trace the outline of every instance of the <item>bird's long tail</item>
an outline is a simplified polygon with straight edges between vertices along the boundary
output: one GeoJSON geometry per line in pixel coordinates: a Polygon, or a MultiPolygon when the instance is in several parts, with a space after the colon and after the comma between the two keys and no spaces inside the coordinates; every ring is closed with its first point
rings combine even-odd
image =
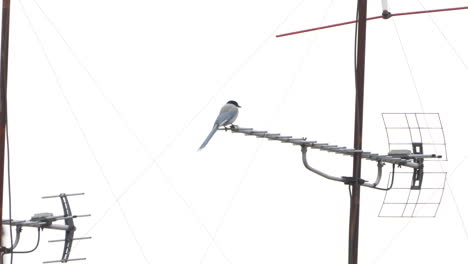
{"type": "Polygon", "coordinates": [[[218,126],[219,125],[215,124],[212,129],[211,131],[205,140],[199,148],[198,151],[202,150],[208,143],[216,132],[218,128],[218,126]]]}

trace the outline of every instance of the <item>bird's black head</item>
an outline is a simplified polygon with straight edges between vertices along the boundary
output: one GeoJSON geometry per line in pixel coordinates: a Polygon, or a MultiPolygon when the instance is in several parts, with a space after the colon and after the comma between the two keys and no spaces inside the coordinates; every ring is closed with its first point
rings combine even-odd
{"type": "Polygon", "coordinates": [[[232,100],[231,100],[227,102],[227,104],[231,104],[239,108],[241,108],[241,106],[239,106],[237,102],[232,100]]]}

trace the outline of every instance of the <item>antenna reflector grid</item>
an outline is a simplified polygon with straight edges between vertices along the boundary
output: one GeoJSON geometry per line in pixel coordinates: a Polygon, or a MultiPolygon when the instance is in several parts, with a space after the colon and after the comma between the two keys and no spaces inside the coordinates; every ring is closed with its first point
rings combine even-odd
{"type": "Polygon", "coordinates": [[[403,158],[421,165],[419,168],[396,168],[394,173],[390,172],[387,179],[387,188],[391,188],[386,192],[379,213],[379,217],[436,217],[440,205],[445,188],[446,174],[441,163],[447,160],[447,155],[445,138],[442,123],[438,113],[383,113],[382,116],[386,131],[390,156],[403,158]]]}

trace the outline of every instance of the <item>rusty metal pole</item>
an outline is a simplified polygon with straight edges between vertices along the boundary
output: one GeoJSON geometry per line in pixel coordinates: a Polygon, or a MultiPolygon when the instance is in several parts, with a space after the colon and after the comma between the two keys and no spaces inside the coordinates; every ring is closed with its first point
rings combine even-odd
{"type": "MultiPolygon", "coordinates": [[[[2,19],[1,42],[1,47],[0,54],[1,52],[0,65],[0,220],[4,219],[3,218],[3,194],[4,172],[5,144],[5,136],[7,120],[7,85],[8,63],[9,34],[10,14],[10,0],[3,0],[2,19]]],[[[3,233],[3,225],[0,229],[0,247],[3,247],[3,243],[2,239],[3,233]]],[[[0,263],[3,263],[3,257],[0,257],[0,263]]]]}
{"type": "MultiPolygon", "coordinates": [[[[362,150],[363,111],[364,89],[365,55],[366,33],[367,0],[358,0],[358,21],[357,44],[355,72],[356,89],[355,108],[355,120],[354,149],[358,150],[362,150]]],[[[361,174],[361,153],[355,153],[353,159],[353,175],[350,183],[352,188],[352,192],[350,204],[349,238],[349,264],[358,264],[358,246],[359,224],[360,196],[360,187],[362,183],[361,174]]]]}

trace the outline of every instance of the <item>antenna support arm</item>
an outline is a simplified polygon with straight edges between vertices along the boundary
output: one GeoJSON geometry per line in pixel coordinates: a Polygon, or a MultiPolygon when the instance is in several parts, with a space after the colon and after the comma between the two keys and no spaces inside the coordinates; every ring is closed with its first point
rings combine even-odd
{"type": "Polygon", "coordinates": [[[302,157],[303,163],[306,168],[314,173],[319,175],[330,180],[342,182],[345,182],[345,180],[341,177],[332,176],[325,173],[310,166],[307,160],[307,147],[304,145],[301,146],[302,157]]]}
{"type": "Polygon", "coordinates": [[[385,164],[384,162],[380,161],[378,161],[377,168],[378,166],[377,177],[374,183],[366,183],[368,182],[363,183],[363,186],[370,187],[370,188],[374,188],[379,184],[382,177],[382,169],[385,164]]]}

